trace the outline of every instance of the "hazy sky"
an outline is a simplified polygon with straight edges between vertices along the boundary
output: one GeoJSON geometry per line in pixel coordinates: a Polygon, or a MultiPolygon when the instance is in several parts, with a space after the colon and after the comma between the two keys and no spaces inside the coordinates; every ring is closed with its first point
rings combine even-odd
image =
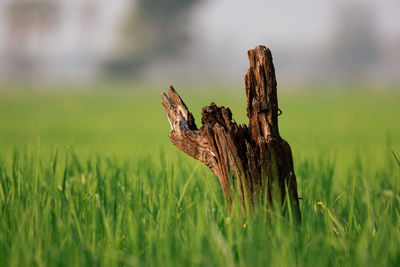
{"type": "MultiPolygon", "coordinates": [[[[153,75],[163,80],[169,77],[173,79],[191,78],[203,75],[213,78],[237,77],[241,79],[248,66],[245,51],[263,43],[271,48],[278,67],[292,76],[296,76],[296,69],[300,69],[307,60],[307,53],[321,51],[329,46],[340,22],[340,13],[348,7],[356,3],[361,3],[372,10],[371,17],[379,35],[379,40],[384,43],[400,44],[400,0],[290,0],[277,1],[273,0],[203,0],[192,12],[191,21],[182,21],[187,27],[190,34],[190,44],[180,57],[155,63],[151,69],[153,75]]],[[[51,69],[67,76],[82,75],[93,72],[101,60],[107,57],[108,53],[117,47],[122,23],[126,17],[127,7],[136,1],[122,0],[58,0],[62,7],[62,14],[57,30],[48,38],[38,43],[38,47],[52,55],[49,59],[54,59],[51,69]],[[90,22],[90,17],[85,15],[91,5],[96,11],[96,15],[90,22]]],[[[6,53],[4,46],[7,40],[6,35],[7,30],[4,23],[6,16],[6,5],[16,0],[0,0],[0,57],[6,53]]],[[[0,69],[8,68],[0,65],[0,69]]]]}
{"type": "MultiPolygon", "coordinates": [[[[349,9],[352,5],[359,4],[371,10],[371,25],[375,25],[379,40],[383,42],[391,41],[400,44],[400,0],[366,0],[362,1],[352,0],[327,1],[321,0],[282,1],[254,0],[204,0],[194,12],[193,20],[189,27],[192,36],[191,45],[182,58],[168,61],[155,67],[151,73],[158,73],[162,79],[169,77],[176,78],[187,77],[192,78],[202,74],[212,79],[220,77],[227,78],[241,79],[248,67],[246,51],[260,44],[268,45],[272,50],[277,66],[286,76],[297,77],[302,74],[300,70],[311,61],[309,57],[311,53],[317,57],[324,53],[334,40],[334,35],[341,23],[341,12],[349,9]],[[175,68],[175,75],[170,73],[175,68]]],[[[353,12],[358,10],[353,8],[353,12]]]]}
{"type": "Polygon", "coordinates": [[[202,31],[200,36],[204,36],[207,41],[219,43],[226,41],[231,41],[245,45],[250,45],[254,43],[269,41],[281,45],[290,46],[294,44],[312,46],[317,43],[326,41],[329,37],[337,22],[338,7],[345,8],[355,3],[361,3],[372,7],[376,13],[377,23],[384,35],[389,36],[400,32],[400,0],[337,0],[333,1],[317,0],[270,1],[266,0],[206,0],[197,11],[194,29],[198,27],[202,31]]]}

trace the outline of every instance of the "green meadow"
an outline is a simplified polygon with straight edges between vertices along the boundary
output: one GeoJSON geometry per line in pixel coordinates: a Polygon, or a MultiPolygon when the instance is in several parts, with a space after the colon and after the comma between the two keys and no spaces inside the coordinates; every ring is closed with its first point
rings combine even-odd
{"type": "MultiPolygon", "coordinates": [[[[400,93],[398,89],[380,91],[355,86],[290,90],[278,88],[279,106],[283,112],[279,119],[280,133],[291,145],[301,201],[302,223],[298,225],[278,212],[267,222],[263,205],[258,206],[253,217],[244,217],[237,202],[230,207],[225,203],[217,179],[205,166],[182,153],[168,141],[169,126],[165,112],[161,106],[160,92],[167,89],[145,85],[103,86],[76,89],[39,90],[10,87],[0,89],[0,266],[400,266],[400,93]]],[[[175,86],[194,116],[199,127],[201,107],[211,102],[230,107],[237,123],[247,122],[245,91],[238,86],[193,87],[175,86]]]]}

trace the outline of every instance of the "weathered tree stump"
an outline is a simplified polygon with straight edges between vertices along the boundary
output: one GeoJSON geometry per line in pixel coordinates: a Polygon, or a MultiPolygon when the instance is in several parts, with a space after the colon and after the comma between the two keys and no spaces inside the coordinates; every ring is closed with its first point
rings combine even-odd
{"type": "Polygon", "coordinates": [[[252,213],[255,205],[259,201],[264,202],[266,198],[270,210],[277,206],[283,207],[284,213],[290,210],[294,217],[301,220],[296,178],[293,167],[292,153],[289,144],[280,137],[278,126],[278,116],[280,112],[277,99],[277,87],[274,67],[270,50],[264,46],[258,46],[253,50],[248,51],[250,67],[245,77],[245,88],[247,99],[247,115],[249,119],[249,126],[243,124],[239,126],[233,121],[230,109],[223,106],[219,107],[213,103],[202,108],[202,126],[198,129],[192,114],[171,85],[168,90],[168,94],[162,94],[163,105],[167,113],[171,129],[169,136],[172,143],[183,152],[204,163],[217,177],[221,185],[225,199],[233,201],[234,191],[238,190],[243,209],[249,208],[252,213]]]}

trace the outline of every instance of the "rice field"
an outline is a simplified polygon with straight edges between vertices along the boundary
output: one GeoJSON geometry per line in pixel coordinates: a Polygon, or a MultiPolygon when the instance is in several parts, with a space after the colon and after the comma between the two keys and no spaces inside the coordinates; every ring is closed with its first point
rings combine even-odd
{"type": "MultiPolygon", "coordinates": [[[[244,217],[237,202],[231,208],[225,204],[217,179],[206,167],[176,149],[168,140],[169,124],[160,103],[160,89],[150,86],[126,85],[118,90],[107,86],[77,90],[25,90],[21,88],[4,88],[0,90],[0,266],[400,266],[400,90],[378,91],[355,87],[288,91],[283,89],[279,94],[279,105],[283,113],[279,118],[281,136],[291,144],[301,200],[302,224],[298,225],[277,212],[268,223],[265,218],[265,207],[259,206],[252,218],[244,217]]],[[[187,88],[175,86],[200,124],[200,108],[211,102],[230,107],[237,122],[247,122],[244,93],[240,87],[187,88]]]]}

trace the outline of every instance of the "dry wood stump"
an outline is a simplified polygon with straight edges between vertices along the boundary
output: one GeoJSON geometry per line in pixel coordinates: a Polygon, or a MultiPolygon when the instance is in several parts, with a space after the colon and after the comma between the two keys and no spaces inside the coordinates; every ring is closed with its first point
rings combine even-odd
{"type": "Polygon", "coordinates": [[[202,125],[199,130],[195,123],[194,117],[173,87],[169,87],[168,94],[162,94],[163,106],[166,110],[171,128],[169,136],[172,143],[183,152],[204,163],[217,177],[221,185],[225,199],[233,202],[234,192],[239,192],[242,209],[249,209],[252,214],[256,203],[267,201],[267,212],[276,207],[281,207],[284,213],[290,212],[297,221],[301,220],[296,178],[293,167],[292,153],[289,144],[280,137],[278,126],[278,116],[280,112],[277,99],[277,86],[274,67],[270,50],[264,46],[258,46],[253,50],[248,51],[250,66],[245,77],[245,90],[247,98],[247,115],[249,119],[249,125],[238,125],[233,121],[230,109],[213,103],[202,108],[202,125]]]}

